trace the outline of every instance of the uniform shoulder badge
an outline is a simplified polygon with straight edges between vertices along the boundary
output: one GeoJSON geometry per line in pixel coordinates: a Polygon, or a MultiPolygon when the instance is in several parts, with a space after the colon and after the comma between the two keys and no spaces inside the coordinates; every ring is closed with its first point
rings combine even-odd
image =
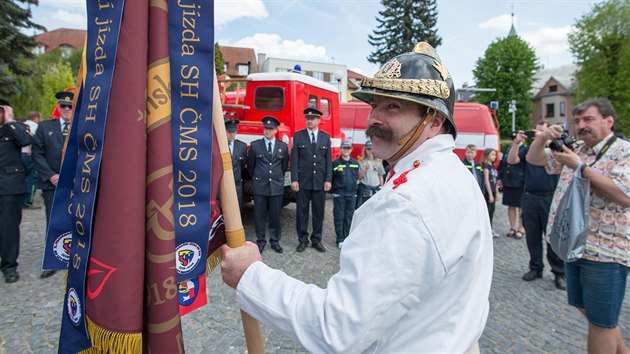
{"type": "Polygon", "coordinates": [[[415,160],[412,168],[408,170],[403,172],[400,176],[393,180],[393,185],[394,183],[393,189],[396,189],[401,185],[407,182],[408,181],[407,176],[408,173],[416,169],[420,166],[420,162],[419,160],[415,160]]]}

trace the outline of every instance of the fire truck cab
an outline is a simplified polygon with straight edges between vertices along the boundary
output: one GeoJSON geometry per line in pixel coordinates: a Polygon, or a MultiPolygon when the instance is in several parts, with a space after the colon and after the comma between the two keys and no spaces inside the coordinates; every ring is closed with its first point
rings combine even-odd
{"type": "MultiPolygon", "coordinates": [[[[466,103],[456,102],[454,109],[454,118],[458,133],[455,143],[456,145],[455,152],[461,160],[465,158],[465,147],[470,144],[475,144],[478,150],[477,155],[478,161],[486,148],[492,148],[499,151],[499,142],[498,123],[494,115],[487,106],[476,103],[466,103]]],[[[348,102],[341,104],[340,112],[341,120],[341,129],[347,140],[352,141],[353,147],[352,156],[361,156],[363,153],[363,147],[367,139],[365,135],[365,131],[367,127],[367,118],[372,108],[367,104],[362,102],[348,102]]]]}
{"type": "MultiPolygon", "coordinates": [[[[309,76],[293,72],[278,72],[276,73],[256,73],[248,75],[245,80],[219,80],[221,87],[227,87],[236,84],[236,90],[221,93],[223,108],[225,117],[239,120],[237,138],[249,145],[252,141],[263,138],[263,130],[262,119],[266,116],[273,116],[281,122],[277,133],[276,138],[288,144],[291,149],[295,132],[306,128],[306,121],[303,112],[308,106],[320,110],[323,114],[320,120],[319,129],[331,135],[332,159],[338,157],[340,153],[340,146],[343,139],[340,126],[339,105],[339,95],[338,88],[327,83],[309,76]]],[[[293,194],[290,188],[290,172],[285,173],[285,199],[293,200],[293,194]]],[[[246,194],[251,190],[246,183],[244,190],[246,194]]]]}

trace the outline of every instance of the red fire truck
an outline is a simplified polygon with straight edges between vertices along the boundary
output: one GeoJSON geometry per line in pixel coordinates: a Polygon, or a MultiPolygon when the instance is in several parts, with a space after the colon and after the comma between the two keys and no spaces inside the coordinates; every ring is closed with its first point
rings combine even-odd
{"type": "MultiPolygon", "coordinates": [[[[306,128],[306,121],[302,111],[308,107],[315,107],[323,113],[319,128],[331,136],[332,153],[333,159],[339,156],[341,142],[344,138],[340,127],[339,104],[339,97],[338,88],[325,82],[306,75],[292,72],[281,72],[277,73],[257,73],[248,75],[245,80],[219,80],[220,86],[224,88],[234,85],[234,90],[221,93],[224,112],[226,118],[236,119],[240,121],[237,134],[238,139],[249,145],[252,141],[263,137],[262,117],[273,116],[281,122],[276,137],[291,147],[294,133],[306,128]]],[[[290,175],[288,171],[285,175],[285,200],[293,200],[293,194],[290,188],[290,175]]],[[[247,195],[250,189],[246,181],[244,190],[247,195]]]]}
{"type": "MultiPolygon", "coordinates": [[[[246,79],[219,79],[220,87],[227,90],[221,92],[223,106],[225,117],[240,120],[237,138],[249,145],[252,141],[263,137],[262,117],[272,115],[281,122],[276,137],[291,147],[293,134],[307,126],[302,110],[308,107],[315,107],[323,113],[319,128],[331,135],[333,160],[339,156],[341,142],[345,140],[353,141],[353,156],[360,156],[366,139],[365,132],[370,106],[364,103],[356,102],[340,103],[338,88],[320,80],[302,74],[291,72],[257,73],[248,75],[246,79]]],[[[498,123],[487,106],[470,103],[456,103],[454,117],[458,132],[455,152],[463,159],[465,146],[474,143],[478,148],[478,158],[484,149],[491,147],[499,150],[498,123]]],[[[285,201],[294,200],[290,187],[290,175],[288,171],[285,175],[285,201]]],[[[246,195],[251,191],[247,180],[243,189],[246,195]]]]}
{"type": "MultiPolygon", "coordinates": [[[[465,156],[465,147],[470,144],[476,145],[478,150],[477,155],[477,160],[480,159],[484,149],[489,148],[495,149],[499,152],[499,143],[498,122],[493,112],[485,105],[474,103],[466,103],[456,102],[454,109],[454,118],[457,129],[456,147],[455,152],[462,160],[465,156]]],[[[367,127],[367,119],[371,109],[368,104],[361,102],[348,102],[346,103],[341,103],[340,113],[341,121],[341,129],[346,140],[350,140],[353,144],[353,156],[358,156],[362,154],[362,150],[366,140],[365,131],[367,127]]]]}

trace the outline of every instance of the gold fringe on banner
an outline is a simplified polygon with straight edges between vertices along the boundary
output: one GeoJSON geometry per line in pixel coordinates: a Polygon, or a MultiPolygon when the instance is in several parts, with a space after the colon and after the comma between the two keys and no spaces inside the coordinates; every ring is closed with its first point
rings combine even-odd
{"type": "Polygon", "coordinates": [[[206,276],[208,276],[213,273],[216,268],[220,265],[221,259],[221,254],[220,249],[216,249],[207,259],[206,266],[206,276]]]}
{"type": "Polygon", "coordinates": [[[86,321],[89,335],[91,339],[92,347],[80,352],[82,354],[120,353],[142,353],[142,333],[118,333],[107,330],[95,324],[86,315],[86,321]]]}

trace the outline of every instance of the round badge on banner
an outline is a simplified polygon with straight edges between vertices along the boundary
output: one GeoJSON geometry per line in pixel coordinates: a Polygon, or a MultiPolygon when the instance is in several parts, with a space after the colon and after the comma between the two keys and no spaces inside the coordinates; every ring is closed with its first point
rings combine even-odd
{"type": "Polygon", "coordinates": [[[200,246],[195,243],[191,242],[187,242],[178,246],[176,250],[176,268],[178,273],[182,274],[186,274],[192,271],[197,265],[200,262],[202,253],[200,246]]]}
{"type": "Polygon", "coordinates": [[[79,300],[78,294],[74,288],[70,288],[68,292],[67,303],[67,312],[69,317],[71,321],[74,325],[78,325],[81,319],[81,304],[79,300]]]}

